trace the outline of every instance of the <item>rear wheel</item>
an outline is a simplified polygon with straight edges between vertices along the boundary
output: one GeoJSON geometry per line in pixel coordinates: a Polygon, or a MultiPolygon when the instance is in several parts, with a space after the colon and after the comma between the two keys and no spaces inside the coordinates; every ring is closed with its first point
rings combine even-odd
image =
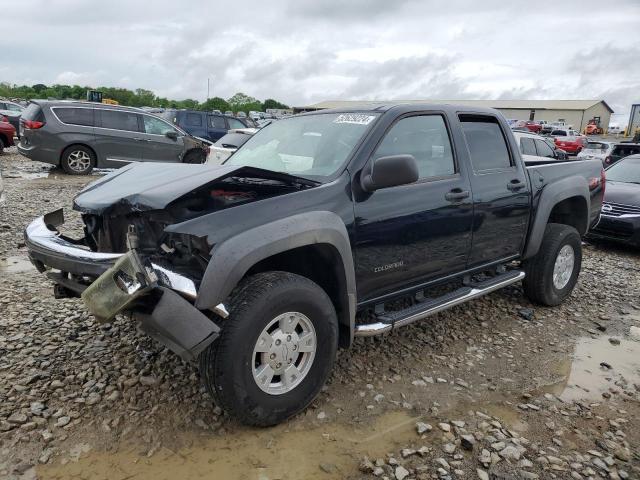
{"type": "Polygon", "coordinates": [[[552,306],[562,303],[571,293],[576,284],[581,267],[582,254],[581,249],[581,239],[577,230],[569,225],[549,223],[546,228],[541,246],[535,257],[525,261],[524,268],[526,274],[523,284],[525,293],[530,300],[543,305],[552,306]]]}
{"type": "Polygon", "coordinates": [[[230,414],[243,423],[259,426],[269,426],[283,421],[307,407],[319,393],[332,368],[338,344],[338,324],[335,310],[330,299],[323,289],[307,278],[286,272],[265,272],[248,278],[235,290],[230,303],[230,316],[224,320],[219,338],[200,355],[200,370],[206,386],[218,404],[230,414]]]}
{"type": "Polygon", "coordinates": [[[65,149],[62,155],[60,165],[67,174],[74,175],[86,175],[90,173],[94,167],[96,162],[95,155],[93,151],[87,147],[80,145],[73,145],[65,149]]]}

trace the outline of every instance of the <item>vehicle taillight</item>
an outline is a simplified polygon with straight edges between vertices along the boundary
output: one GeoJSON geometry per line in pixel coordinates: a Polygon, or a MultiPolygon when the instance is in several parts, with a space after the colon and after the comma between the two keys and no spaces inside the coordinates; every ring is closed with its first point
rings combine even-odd
{"type": "Polygon", "coordinates": [[[29,129],[38,129],[44,126],[45,122],[38,121],[32,120],[23,120],[23,124],[24,128],[29,129]]]}

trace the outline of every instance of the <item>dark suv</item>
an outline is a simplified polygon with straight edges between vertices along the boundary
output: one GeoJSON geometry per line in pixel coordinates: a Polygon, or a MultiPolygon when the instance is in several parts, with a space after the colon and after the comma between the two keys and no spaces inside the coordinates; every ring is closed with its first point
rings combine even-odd
{"type": "Polygon", "coordinates": [[[606,161],[607,164],[611,164],[615,163],[621,159],[628,156],[633,155],[640,154],[640,143],[627,143],[623,142],[621,143],[615,144],[611,153],[608,161],[606,161]]]}
{"type": "Polygon", "coordinates": [[[132,162],[168,162],[203,163],[208,152],[208,145],[158,117],[133,107],[125,107],[86,102],[34,100],[30,103],[23,113],[20,123],[21,139],[17,151],[33,160],[52,164],[63,168],[67,173],[76,175],[87,174],[95,167],[106,168],[118,168],[132,162]]]}
{"type": "Polygon", "coordinates": [[[177,125],[182,129],[194,136],[203,138],[212,142],[215,142],[221,138],[227,133],[229,129],[233,129],[253,127],[253,125],[249,125],[246,119],[239,119],[234,117],[202,111],[167,109],[159,116],[177,125]]]}

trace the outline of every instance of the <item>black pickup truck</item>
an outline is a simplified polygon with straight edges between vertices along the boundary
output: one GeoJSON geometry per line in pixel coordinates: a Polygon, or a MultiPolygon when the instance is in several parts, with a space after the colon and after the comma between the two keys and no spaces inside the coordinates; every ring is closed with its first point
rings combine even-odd
{"type": "Polygon", "coordinates": [[[498,111],[447,105],[380,105],[375,108],[324,111],[287,118],[262,129],[221,166],[146,164],[124,167],[85,187],[75,198],[73,208],[83,213],[85,236],[77,240],[57,232],[64,220],[60,210],[32,222],[24,231],[31,261],[54,281],[56,296],[81,296],[97,319],[107,322],[120,312],[130,312],[144,330],[185,359],[199,360],[202,378],[217,403],[241,421],[255,425],[273,425],[304,409],[317,395],[330,373],[338,347],[349,347],[357,336],[378,335],[522,280],[525,296],[541,305],[557,305],[571,295],[581,267],[581,237],[598,222],[605,184],[601,161],[589,161],[525,165],[507,123],[498,111]],[[405,298],[406,309],[389,309],[390,301],[405,298]]]}

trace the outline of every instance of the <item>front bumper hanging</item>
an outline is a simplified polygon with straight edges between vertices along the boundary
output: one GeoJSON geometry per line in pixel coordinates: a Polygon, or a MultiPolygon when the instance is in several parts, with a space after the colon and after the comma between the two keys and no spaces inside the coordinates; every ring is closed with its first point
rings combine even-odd
{"type": "MultiPolygon", "coordinates": [[[[193,359],[218,336],[219,328],[214,321],[193,305],[197,295],[196,284],[193,279],[173,271],[169,265],[158,262],[143,261],[134,250],[124,254],[93,252],[83,242],[66,237],[56,230],[65,221],[61,209],[34,220],[25,230],[25,242],[32,262],[40,272],[47,274],[56,284],[82,297],[89,310],[101,321],[110,321],[118,313],[130,310],[146,332],[176,353],[186,359],[193,359]]],[[[225,319],[229,314],[224,305],[220,304],[211,311],[225,319]]]]}

